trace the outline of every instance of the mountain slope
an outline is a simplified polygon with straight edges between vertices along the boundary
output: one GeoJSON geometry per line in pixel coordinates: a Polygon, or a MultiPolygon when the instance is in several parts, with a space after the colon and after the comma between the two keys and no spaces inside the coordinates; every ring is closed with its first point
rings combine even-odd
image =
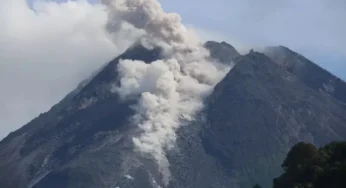
{"type": "Polygon", "coordinates": [[[149,63],[161,58],[161,49],[149,50],[140,45],[134,45],[123,54],[112,61],[90,80],[87,80],[83,83],[49,111],[42,114],[18,130],[10,134],[0,142],[0,173],[0,184],[4,187],[32,187],[37,188],[50,186],[48,187],[112,187],[116,186],[127,187],[141,187],[145,185],[149,187],[156,187],[152,180],[156,179],[157,183],[162,184],[160,174],[157,170],[157,164],[152,160],[145,159],[134,153],[132,146],[132,138],[135,127],[128,125],[128,118],[134,114],[130,105],[136,103],[136,99],[124,101],[115,93],[111,92],[113,86],[117,81],[118,77],[116,67],[120,59],[126,59],[141,60],[149,63]],[[128,173],[135,177],[134,182],[128,173]]]}
{"type": "Polygon", "coordinates": [[[279,164],[287,151],[291,146],[299,141],[308,141],[318,145],[322,145],[334,140],[341,140],[346,138],[346,109],[331,97],[305,86],[299,78],[279,66],[264,55],[257,52],[253,52],[236,60],[236,65],[216,87],[214,92],[210,98],[206,111],[207,122],[204,129],[203,138],[206,151],[217,158],[227,167],[239,175],[238,180],[245,177],[246,181],[259,183],[268,187],[271,181],[270,177],[279,172],[279,164]]]}
{"type": "Polygon", "coordinates": [[[0,142],[0,186],[7,188],[43,188],[47,187],[68,188],[90,187],[107,188],[111,187],[130,188],[155,188],[159,187],[180,188],[188,188],[192,187],[209,188],[249,187],[256,183],[269,186],[271,179],[279,174],[279,165],[289,148],[299,141],[308,141],[321,145],[336,139],[346,139],[346,108],[342,103],[331,96],[307,86],[299,77],[283,68],[264,55],[256,52],[241,56],[227,43],[210,42],[205,45],[210,50],[212,58],[222,60],[226,65],[233,61],[235,66],[217,86],[214,91],[205,102],[205,108],[190,125],[182,126],[177,132],[176,146],[167,152],[171,177],[168,185],[166,186],[156,161],[133,150],[132,138],[136,133],[137,126],[129,124],[129,119],[134,113],[131,105],[137,102],[136,98],[124,101],[112,89],[113,85],[118,82],[116,67],[120,59],[142,60],[149,63],[162,57],[160,49],[149,50],[140,45],[134,46],[112,61],[90,80],[88,80],[51,109],[10,135],[0,142]]]}
{"type": "Polygon", "coordinates": [[[135,101],[121,101],[117,94],[110,92],[111,84],[116,81],[117,75],[116,66],[120,59],[137,59],[149,62],[156,60],[160,57],[160,50],[148,50],[141,46],[137,46],[130,49],[122,55],[112,61],[84,87],[76,90],[48,112],[41,115],[17,131],[12,133],[0,143],[0,158],[2,162],[0,165],[1,176],[0,177],[0,184],[5,187],[41,187],[45,187],[55,181],[63,184],[62,187],[92,187],[101,185],[109,187],[108,178],[104,171],[123,173],[119,170],[119,163],[123,160],[130,160],[127,154],[123,154],[119,151],[126,149],[129,139],[125,138],[128,129],[126,126],[127,118],[133,114],[130,104],[135,101]],[[92,166],[93,163],[99,167],[100,173],[92,166]],[[79,176],[84,177],[79,180],[79,176]],[[85,181],[86,178],[91,181],[85,181]],[[97,158],[97,162],[93,160],[97,158]]]}
{"type": "Polygon", "coordinates": [[[292,51],[286,47],[280,46],[275,47],[269,47],[265,50],[265,54],[269,57],[274,61],[294,75],[300,80],[308,86],[318,91],[324,92],[332,96],[346,105],[346,82],[335,76],[312,62],[301,55],[297,53],[292,51]]]}

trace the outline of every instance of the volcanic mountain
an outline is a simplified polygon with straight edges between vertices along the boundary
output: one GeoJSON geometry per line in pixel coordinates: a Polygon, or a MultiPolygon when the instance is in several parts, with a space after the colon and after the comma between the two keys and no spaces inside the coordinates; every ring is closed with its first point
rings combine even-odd
{"type": "Polygon", "coordinates": [[[297,53],[281,46],[268,48],[264,54],[252,51],[245,55],[241,55],[230,45],[224,42],[207,42],[204,46],[210,51],[211,57],[225,64],[234,66],[216,86],[211,94],[205,98],[203,108],[192,121],[186,123],[176,131],[176,142],[174,147],[166,150],[166,155],[169,162],[169,177],[166,176],[155,159],[147,155],[143,155],[134,149],[132,136],[136,135],[138,127],[130,122],[131,117],[135,114],[133,106],[139,98],[134,97],[124,100],[112,88],[114,84],[119,84],[119,74],[116,70],[121,59],[139,60],[149,63],[164,58],[164,54],[160,48],[148,49],[141,45],[133,46],[105,66],[95,75],[85,80],[73,91],[47,112],[43,113],[18,130],[11,133],[0,142],[0,186],[6,188],[117,188],[156,188],[160,187],[179,188],[211,188],[250,187],[256,183],[269,187],[273,178],[280,173],[280,164],[290,147],[300,141],[307,141],[318,145],[322,145],[334,140],[346,140],[346,83],[297,53]]]}

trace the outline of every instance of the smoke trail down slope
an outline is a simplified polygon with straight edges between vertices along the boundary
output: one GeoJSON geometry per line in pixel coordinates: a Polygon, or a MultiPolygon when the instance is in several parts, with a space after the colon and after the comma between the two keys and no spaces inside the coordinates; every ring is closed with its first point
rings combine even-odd
{"type": "Polygon", "coordinates": [[[198,40],[198,36],[187,30],[181,22],[180,15],[173,13],[165,13],[158,2],[155,0],[103,0],[102,2],[109,7],[109,20],[108,29],[112,32],[118,32],[118,30],[122,30],[124,25],[132,25],[131,32],[141,34],[138,38],[152,46],[158,46],[164,49],[166,59],[153,62],[150,64],[140,61],[126,60],[121,60],[118,65],[117,70],[120,76],[120,85],[114,89],[125,99],[130,96],[137,95],[141,95],[138,104],[134,107],[136,114],[133,118],[133,123],[139,127],[141,134],[133,139],[134,144],[137,150],[143,153],[152,155],[157,161],[163,176],[164,182],[167,186],[170,177],[168,160],[165,156],[165,150],[173,148],[176,138],[175,131],[185,122],[193,120],[195,115],[203,106],[203,100],[212,90],[216,83],[220,81],[229,70],[229,67],[226,67],[210,60],[208,52],[198,40]]]}

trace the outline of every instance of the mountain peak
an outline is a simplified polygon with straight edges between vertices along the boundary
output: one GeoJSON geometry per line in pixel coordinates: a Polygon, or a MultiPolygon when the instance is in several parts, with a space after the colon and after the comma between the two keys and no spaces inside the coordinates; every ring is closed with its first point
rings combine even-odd
{"type": "Polygon", "coordinates": [[[226,64],[230,64],[234,59],[240,55],[238,51],[231,45],[223,41],[224,42],[207,41],[204,45],[204,47],[208,49],[210,51],[211,55],[211,57],[215,59],[220,61],[222,63],[226,64]]]}
{"type": "Polygon", "coordinates": [[[283,63],[284,59],[288,56],[301,55],[299,54],[294,52],[290,49],[287,47],[280,45],[278,46],[271,46],[267,47],[264,49],[264,53],[273,60],[278,63],[283,63]]]}
{"type": "Polygon", "coordinates": [[[293,51],[288,48],[284,46],[275,46],[271,47],[267,47],[263,52],[269,57],[276,63],[288,71],[296,76],[300,80],[309,87],[318,91],[323,92],[333,97],[341,102],[346,104],[346,83],[342,80],[319,66],[298,53],[293,51]]]}

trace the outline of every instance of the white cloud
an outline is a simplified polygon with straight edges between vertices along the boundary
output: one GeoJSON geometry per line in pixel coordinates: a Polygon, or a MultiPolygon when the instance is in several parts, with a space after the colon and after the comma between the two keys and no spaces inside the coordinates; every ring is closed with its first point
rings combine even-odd
{"type": "Polygon", "coordinates": [[[120,49],[118,50],[109,38],[107,33],[104,28],[107,21],[107,14],[104,6],[98,4],[94,5],[90,5],[86,0],[82,0],[60,4],[54,2],[36,1],[34,5],[35,12],[29,8],[25,0],[1,0],[0,5],[0,94],[0,139],[11,131],[15,130],[42,112],[47,110],[67,93],[73,89],[82,80],[91,74],[92,72],[118,54],[120,49]]]}

